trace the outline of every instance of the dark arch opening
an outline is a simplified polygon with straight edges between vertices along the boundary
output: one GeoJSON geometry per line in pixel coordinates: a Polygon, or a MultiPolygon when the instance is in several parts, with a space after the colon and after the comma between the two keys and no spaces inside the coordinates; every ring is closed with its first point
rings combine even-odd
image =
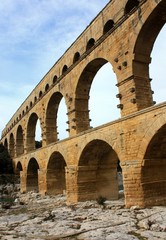
{"type": "Polygon", "coordinates": [[[17,176],[20,176],[20,171],[23,171],[22,164],[19,162],[21,161],[19,161],[16,166],[15,172],[17,176]]]}
{"type": "Polygon", "coordinates": [[[108,200],[114,200],[119,198],[119,191],[122,187],[123,184],[122,177],[118,179],[118,176],[121,172],[118,173],[119,166],[119,162],[118,157],[116,153],[109,144],[104,141],[100,140],[93,140],[85,147],[81,154],[79,162],[78,175],[78,195],[79,201],[94,200],[100,197],[106,198],[108,200]]]}
{"type": "MultiPolygon", "coordinates": [[[[36,113],[32,113],[29,119],[27,127],[27,141],[26,143],[27,147],[27,151],[32,151],[36,149],[37,148],[39,148],[38,145],[36,147],[36,140],[35,142],[36,132],[36,128],[37,122],[39,119],[36,113]]],[[[41,143],[40,147],[42,147],[42,140],[41,143]]],[[[40,126],[40,123],[39,124],[40,126]]]]}
{"type": "Polygon", "coordinates": [[[65,168],[66,164],[64,159],[62,155],[58,152],[54,152],[51,156],[48,163],[47,170],[47,193],[53,195],[59,194],[63,194],[64,193],[66,189],[65,172],[65,168]]]}
{"type": "Polygon", "coordinates": [[[45,88],[45,92],[47,92],[49,88],[49,84],[46,84],[45,88]]]}
{"type": "Polygon", "coordinates": [[[24,153],[24,149],[23,138],[23,130],[21,125],[20,124],[17,130],[16,139],[16,155],[19,156],[24,153]]]}
{"type": "Polygon", "coordinates": [[[80,54],[81,53],[77,52],[74,54],[73,63],[73,64],[77,62],[80,58],[80,54]]]}
{"type": "Polygon", "coordinates": [[[37,101],[37,97],[35,95],[34,99],[34,103],[38,102],[37,101]]]}
{"type": "Polygon", "coordinates": [[[30,108],[32,108],[33,104],[31,100],[30,104],[30,108]]]}
{"type": "Polygon", "coordinates": [[[8,149],[8,143],[7,139],[5,139],[4,144],[5,149],[9,150],[8,149]]]}
{"type": "Polygon", "coordinates": [[[57,75],[56,74],[53,78],[53,84],[55,84],[56,83],[58,78],[57,79],[57,75]]]}
{"type": "Polygon", "coordinates": [[[108,20],[105,24],[104,26],[103,33],[104,34],[105,34],[114,27],[114,21],[112,20],[108,20]]]}
{"type": "Polygon", "coordinates": [[[62,74],[66,73],[68,69],[67,65],[64,65],[62,70],[62,74]]]}
{"type": "Polygon", "coordinates": [[[38,191],[38,172],[39,166],[35,158],[32,158],[29,162],[27,172],[27,192],[30,191],[38,191]]]}
{"type": "Polygon", "coordinates": [[[129,0],[126,5],[125,8],[125,14],[129,14],[133,9],[139,5],[139,1],[137,0],[129,0]]]}
{"type": "Polygon", "coordinates": [[[92,38],[87,42],[86,51],[90,49],[94,46],[95,42],[96,41],[92,38]]]}
{"type": "Polygon", "coordinates": [[[42,96],[42,91],[40,91],[39,94],[39,98],[43,97],[42,96]]]}
{"type": "Polygon", "coordinates": [[[147,148],[144,158],[144,163],[142,167],[142,177],[141,179],[144,193],[144,197],[145,205],[165,205],[166,203],[166,124],[162,127],[161,127],[153,137],[150,142],[147,148]]]}
{"type": "Polygon", "coordinates": [[[14,141],[14,137],[13,133],[10,134],[9,145],[9,151],[11,158],[13,158],[15,154],[13,153],[15,153],[14,146],[15,145],[14,141]]]}

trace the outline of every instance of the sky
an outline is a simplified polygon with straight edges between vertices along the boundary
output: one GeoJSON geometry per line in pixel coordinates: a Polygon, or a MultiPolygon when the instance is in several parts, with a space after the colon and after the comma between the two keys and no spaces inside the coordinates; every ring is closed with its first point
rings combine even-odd
{"type": "MultiPolygon", "coordinates": [[[[7,123],[22,103],[38,83],[65,51],[110,0],[68,0],[64,1],[60,0],[0,0],[0,92],[0,134],[7,123]]],[[[115,97],[119,90],[115,87],[116,81],[116,77],[112,70],[111,66],[108,62],[98,73],[93,82],[90,93],[90,117],[92,120],[91,125],[94,127],[106,122],[116,119],[120,117],[120,113],[116,106],[119,102],[115,97]],[[101,79],[105,81],[105,89],[102,89],[101,79]],[[107,104],[103,104],[101,99],[106,100],[107,104]],[[105,109],[101,106],[105,105],[105,109]],[[101,109],[103,112],[101,115],[101,109]]],[[[150,74],[153,79],[152,84],[152,88],[155,92],[154,99],[157,103],[165,100],[166,82],[164,70],[166,69],[165,57],[166,55],[166,28],[164,27],[159,36],[155,44],[152,56],[154,58],[150,67],[150,74]]],[[[62,100],[58,113],[58,121],[60,132],[64,131],[62,138],[67,135],[65,123],[67,118],[65,110],[65,105],[62,100]]]]}

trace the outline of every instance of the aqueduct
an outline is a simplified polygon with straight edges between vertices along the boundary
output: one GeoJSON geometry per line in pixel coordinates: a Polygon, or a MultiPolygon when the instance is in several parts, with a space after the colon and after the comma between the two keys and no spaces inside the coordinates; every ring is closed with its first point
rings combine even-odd
{"type": "Polygon", "coordinates": [[[95,199],[99,196],[103,196],[109,199],[118,199],[117,165],[119,160],[122,169],[125,201],[126,208],[136,204],[142,206],[166,204],[166,102],[156,105],[153,101],[149,72],[149,65],[151,61],[151,54],[155,40],[166,21],[166,0],[125,0],[121,1],[111,0],[48,72],[26,99],[8,123],[3,131],[1,141],[8,149],[13,160],[16,172],[20,172],[21,191],[37,190],[42,194],[57,194],[66,191],[68,204],[86,200],[95,199]],[[111,63],[117,79],[117,97],[120,101],[117,107],[122,115],[119,119],[94,128],[90,128],[89,105],[89,93],[95,74],[107,62],[111,63]],[[67,108],[68,130],[69,136],[63,140],[58,141],[57,123],[58,107],[63,97],[67,108]],[[36,148],[35,143],[36,124],[39,119],[42,133],[42,144],[41,148],[36,148]]]}

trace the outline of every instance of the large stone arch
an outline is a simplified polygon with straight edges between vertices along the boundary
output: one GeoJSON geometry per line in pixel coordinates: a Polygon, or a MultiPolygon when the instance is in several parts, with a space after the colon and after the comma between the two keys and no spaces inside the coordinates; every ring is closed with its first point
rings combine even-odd
{"type": "Polygon", "coordinates": [[[19,156],[24,153],[24,144],[23,133],[23,129],[21,125],[19,125],[17,129],[16,138],[16,155],[19,156]]]}
{"type": "Polygon", "coordinates": [[[31,158],[29,162],[28,161],[27,172],[26,188],[27,193],[29,191],[37,191],[39,190],[38,175],[39,166],[37,160],[35,158],[31,158]]]}
{"type": "Polygon", "coordinates": [[[118,199],[118,177],[117,172],[118,160],[118,156],[112,148],[107,142],[97,139],[88,143],[86,147],[82,151],[79,161],[78,170],[78,177],[77,181],[78,187],[78,201],[93,200],[99,197],[104,197],[108,199],[118,199]]]}
{"type": "MultiPolygon", "coordinates": [[[[27,133],[26,146],[27,152],[32,151],[36,149],[35,138],[36,126],[38,119],[40,120],[37,114],[36,113],[32,113],[29,118],[28,120],[27,127],[27,133]]],[[[41,123],[40,121],[40,125],[41,127],[41,123]]]]}
{"type": "Polygon", "coordinates": [[[166,201],[166,122],[154,135],[149,143],[145,153],[144,160],[141,173],[141,178],[142,186],[144,194],[144,203],[146,206],[149,205],[165,205],[166,201]]]}
{"type": "Polygon", "coordinates": [[[49,99],[46,109],[46,117],[45,121],[46,131],[46,144],[49,144],[57,141],[58,140],[57,123],[57,114],[59,106],[60,103],[63,97],[63,95],[59,92],[54,92],[49,99]]]}
{"type": "Polygon", "coordinates": [[[64,158],[60,152],[54,151],[51,155],[48,162],[47,167],[46,181],[47,183],[47,194],[53,194],[51,195],[59,194],[63,194],[66,189],[65,171],[66,163],[64,158]]]}
{"type": "Polygon", "coordinates": [[[132,65],[132,69],[135,83],[135,90],[137,101],[138,109],[145,108],[154,105],[153,99],[150,81],[151,81],[149,74],[149,65],[151,62],[151,53],[156,39],[160,31],[164,25],[166,21],[166,3],[164,0],[157,4],[152,3],[151,8],[154,10],[150,10],[150,7],[147,7],[145,13],[144,11],[143,16],[141,12],[139,14],[139,24],[137,24],[137,32],[138,30],[137,38],[133,47],[133,52],[134,56],[132,65]]]}
{"type": "Polygon", "coordinates": [[[89,62],[84,68],[78,80],[75,92],[75,119],[72,120],[75,122],[76,132],[79,133],[86,130],[90,128],[90,121],[88,104],[90,88],[94,78],[99,69],[109,61],[105,59],[100,57],[98,58],[96,58],[89,62]]]}
{"type": "Polygon", "coordinates": [[[15,174],[19,176],[20,176],[20,172],[23,171],[23,167],[20,161],[18,161],[15,167],[15,174]]]}

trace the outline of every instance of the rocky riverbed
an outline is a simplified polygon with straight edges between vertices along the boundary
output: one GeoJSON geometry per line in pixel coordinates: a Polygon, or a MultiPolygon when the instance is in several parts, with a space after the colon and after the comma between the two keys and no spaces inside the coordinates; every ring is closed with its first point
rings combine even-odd
{"type": "MultiPolygon", "coordinates": [[[[139,207],[135,206],[129,209],[125,209],[123,196],[117,201],[105,201],[104,203],[101,201],[89,201],[68,206],[66,204],[66,199],[65,195],[51,196],[47,196],[41,197],[38,193],[32,192],[24,194],[18,193],[15,188],[14,194],[12,195],[13,203],[9,202],[5,205],[1,198],[0,217],[0,239],[4,240],[17,239],[24,240],[32,239],[39,240],[43,239],[50,240],[66,239],[91,240],[138,240],[157,240],[159,239],[166,240],[166,207],[156,207],[141,209],[139,207]]],[[[8,190],[10,191],[10,186],[8,186],[8,190]]]]}

